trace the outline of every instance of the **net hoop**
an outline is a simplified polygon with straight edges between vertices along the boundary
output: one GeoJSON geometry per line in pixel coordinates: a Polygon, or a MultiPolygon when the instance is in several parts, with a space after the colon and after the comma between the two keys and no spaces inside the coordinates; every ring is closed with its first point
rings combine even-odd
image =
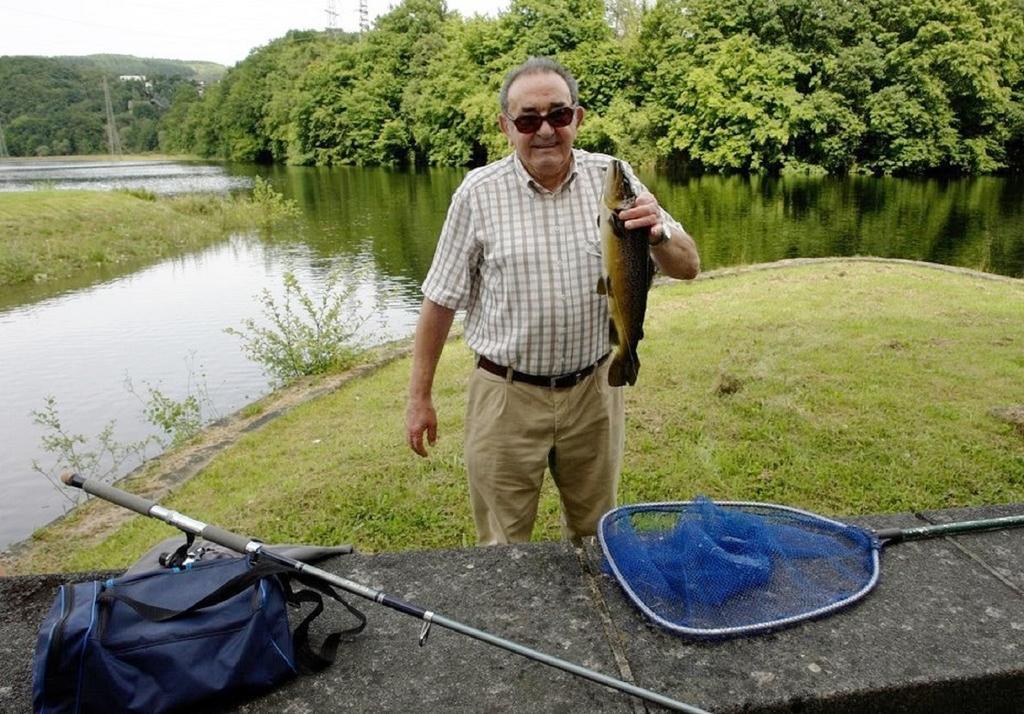
{"type": "Polygon", "coordinates": [[[666,619],[651,609],[634,589],[618,567],[605,539],[605,527],[611,520],[637,512],[676,512],[695,505],[698,501],[675,501],[631,504],[615,508],[603,515],[598,525],[597,535],[606,563],[630,601],[649,619],[657,625],[674,633],[695,638],[725,638],[765,632],[789,626],[796,623],[824,616],[849,606],[866,596],[878,583],[880,571],[880,556],[881,542],[869,531],[804,510],[788,506],[745,501],[714,501],[714,506],[737,509],[752,508],[791,513],[839,528],[854,528],[869,535],[871,543],[871,574],[863,587],[841,600],[795,615],[744,625],[713,628],[696,628],[684,626],[666,619]]]}

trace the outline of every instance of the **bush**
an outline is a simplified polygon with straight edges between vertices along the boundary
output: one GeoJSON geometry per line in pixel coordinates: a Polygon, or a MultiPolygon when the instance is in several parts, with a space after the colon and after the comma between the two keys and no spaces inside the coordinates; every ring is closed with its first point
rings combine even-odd
{"type": "Polygon", "coordinates": [[[138,393],[131,379],[126,376],[125,387],[127,391],[137,397],[142,404],[144,416],[149,423],[159,428],[165,437],[157,440],[163,448],[176,448],[186,443],[199,434],[204,426],[217,417],[216,409],[210,397],[206,382],[206,376],[201,366],[195,366],[193,354],[187,361],[188,367],[188,379],[185,398],[178,400],[174,399],[157,387],[144,380],[145,396],[138,393]]]}
{"type": "Polygon", "coordinates": [[[114,436],[115,420],[109,421],[97,436],[92,438],[68,432],[63,424],[59,414],[56,398],[49,394],[42,409],[31,413],[34,423],[44,429],[46,433],[41,437],[41,447],[54,457],[53,462],[48,468],[33,459],[32,469],[46,478],[72,504],[77,503],[77,497],[69,494],[67,489],[62,487],[59,476],[65,472],[75,472],[88,479],[109,482],[115,480],[121,472],[122,465],[132,460],[141,461],[151,440],[145,439],[135,442],[121,443],[114,436]]]}
{"type": "Polygon", "coordinates": [[[301,215],[301,210],[294,199],[288,199],[271,187],[270,183],[260,177],[256,177],[252,194],[252,200],[262,217],[262,222],[267,225],[283,220],[295,219],[301,215]]]}
{"type": "Polygon", "coordinates": [[[261,365],[266,373],[280,386],[300,377],[345,369],[356,362],[358,351],[356,333],[366,318],[359,316],[359,304],[355,297],[356,282],[341,287],[341,273],[335,270],[329,275],[320,295],[316,298],[303,290],[294,274],[289,271],[283,277],[285,291],[283,302],[279,304],[268,290],[263,290],[258,297],[265,318],[270,325],[260,325],[253,319],[243,320],[242,329],[226,328],[224,332],[241,337],[245,355],[261,365]]]}

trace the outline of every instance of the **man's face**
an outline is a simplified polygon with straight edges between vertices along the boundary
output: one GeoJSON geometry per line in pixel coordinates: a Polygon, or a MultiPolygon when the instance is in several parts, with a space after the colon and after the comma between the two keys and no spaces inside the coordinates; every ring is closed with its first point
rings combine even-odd
{"type": "Polygon", "coordinates": [[[576,108],[574,118],[566,127],[554,128],[545,120],[535,133],[523,133],[517,129],[512,119],[527,115],[545,115],[561,107],[573,107],[568,85],[558,74],[550,72],[540,72],[523,75],[515,80],[508,90],[508,117],[504,113],[499,116],[500,127],[512,144],[526,169],[539,183],[549,189],[554,189],[567,177],[571,162],[571,150],[578,128],[583,116],[583,108],[576,108]]]}

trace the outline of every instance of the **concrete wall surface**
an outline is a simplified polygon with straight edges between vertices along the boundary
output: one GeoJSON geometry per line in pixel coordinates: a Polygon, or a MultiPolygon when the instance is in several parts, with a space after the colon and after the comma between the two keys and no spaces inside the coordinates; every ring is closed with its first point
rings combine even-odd
{"type": "MultiPolygon", "coordinates": [[[[1024,528],[894,544],[883,549],[880,584],[851,608],[772,633],[721,641],[690,641],[649,624],[602,569],[600,548],[593,542],[578,550],[563,542],[455,550],[343,556],[325,562],[325,569],[484,631],[713,712],[776,713],[919,712],[1024,713],[1024,528]]],[[[434,625],[426,644],[419,647],[420,621],[354,596],[347,597],[370,618],[366,630],[340,646],[337,662],[321,674],[300,676],[266,694],[209,710],[256,714],[342,712],[636,712],[660,710],[635,698],[434,625]]],[[[60,583],[95,578],[96,574],[0,577],[0,712],[31,712],[31,662],[38,630],[60,583]]],[[[1024,513],[1024,505],[921,513],[932,522],[946,522],[1024,513]]],[[[852,519],[857,524],[875,528],[917,526],[924,522],[912,513],[852,519]]],[[[346,625],[344,610],[329,606],[323,624],[346,625]]]]}

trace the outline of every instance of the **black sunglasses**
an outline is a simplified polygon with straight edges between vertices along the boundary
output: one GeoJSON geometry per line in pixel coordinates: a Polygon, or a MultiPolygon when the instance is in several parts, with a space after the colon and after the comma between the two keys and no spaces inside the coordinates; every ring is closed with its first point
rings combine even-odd
{"type": "Polygon", "coordinates": [[[520,133],[529,134],[537,132],[545,120],[554,129],[561,128],[567,126],[573,121],[575,114],[575,107],[565,106],[552,110],[545,115],[529,114],[523,115],[514,118],[506,114],[520,133]]]}

